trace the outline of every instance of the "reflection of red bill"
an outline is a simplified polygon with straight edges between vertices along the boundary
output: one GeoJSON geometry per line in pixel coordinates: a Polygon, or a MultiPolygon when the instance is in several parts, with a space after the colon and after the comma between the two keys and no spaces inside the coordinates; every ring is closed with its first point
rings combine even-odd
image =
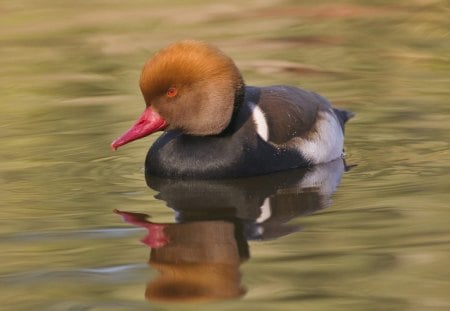
{"type": "Polygon", "coordinates": [[[164,229],[168,226],[164,224],[151,223],[147,219],[148,215],[140,213],[126,212],[115,209],[114,212],[122,217],[124,221],[133,225],[141,227],[146,228],[148,232],[146,236],[140,241],[152,248],[159,248],[164,246],[169,243],[169,237],[165,234],[164,229]]]}

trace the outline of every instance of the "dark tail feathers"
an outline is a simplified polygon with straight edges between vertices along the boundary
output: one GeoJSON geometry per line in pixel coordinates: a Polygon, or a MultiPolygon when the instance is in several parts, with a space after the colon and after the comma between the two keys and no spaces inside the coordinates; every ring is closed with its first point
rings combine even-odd
{"type": "Polygon", "coordinates": [[[333,109],[335,113],[343,124],[345,124],[347,121],[355,116],[355,113],[354,113],[350,111],[333,108],[333,109]]]}
{"type": "Polygon", "coordinates": [[[342,128],[343,131],[344,129],[344,124],[350,119],[356,115],[353,112],[339,109],[333,108],[335,114],[338,118],[339,121],[342,128]]]}

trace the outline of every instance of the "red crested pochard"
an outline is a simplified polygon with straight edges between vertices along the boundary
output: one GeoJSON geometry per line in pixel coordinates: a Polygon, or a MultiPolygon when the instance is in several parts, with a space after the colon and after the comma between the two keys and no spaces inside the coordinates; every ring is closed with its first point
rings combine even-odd
{"type": "Polygon", "coordinates": [[[144,65],[140,80],[140,87],[146,103],[146,108],[136,123],[125,133],[112,143],[113,149],[158,131],[165,131],[151,147],[146,158],[146,174],[172,178],[225,178],[256,175],[328,162],[342,156],[344,141],[344,124],[353,114],[347,111],[335,109],[325,98],[311,91],[284,85],[261,87],[246,86],[239,70],[233,61],[218,49],[206,43],[195,41],[182,41],[170,45],[157,53],[144,65]]]}

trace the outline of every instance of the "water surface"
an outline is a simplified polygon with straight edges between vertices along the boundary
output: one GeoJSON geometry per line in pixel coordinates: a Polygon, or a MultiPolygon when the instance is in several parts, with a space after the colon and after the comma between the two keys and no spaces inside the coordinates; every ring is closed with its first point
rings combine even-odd
{"type": "Polygon", "coordinates": [[[449,156],[450,42],[449,7],[446,1],[321,1],[229,1],[225,3],[194,1],[59,2],[41,1],[3,1],[0,5],[0,129],[0,174],[1,186],[0,233],[0,295],[3,310],[247,310],[448,310],[450,306],[450,233],[449,156]],[[313,171],[296,171],[277,177],[208,184],[150,182],[148,188],[143,171],[144,154],[157,135],[135,142],[114,153],[108,144],[134,121],[144,107],[137,83],[142,64],[153,53],[170,42],[192,37],[216,44],[235,59],[249,85],[291,84],[311,89],[327,97],[336,106],[354,111],[357,116],[349,122],[346,132],[346,164],[356,166],[346,172],[342,162],[316,176],[313,171]],[[149,286],[165,284],[164,271],[178,271],[186,281],[216,284],[213,302],[201,302],[180,291],[190,303],[167,302],[149,294],[149,286]],[[192,265],[170,266],[182,257],[173,257],[164,239],[141,243],[153,223],[165,227],[176,247],[173,253],[190,258],[192,265]],[[113,210],[134,214],[117,215],[113,210]]]}

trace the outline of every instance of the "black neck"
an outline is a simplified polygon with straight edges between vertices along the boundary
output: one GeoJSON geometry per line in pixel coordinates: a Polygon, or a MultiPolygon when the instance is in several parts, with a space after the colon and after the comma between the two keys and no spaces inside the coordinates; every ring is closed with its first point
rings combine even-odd
{"type": "Polygon", "coordinates": [[[246,92],[246,87],[244,83],[242,81],[242,83],[236,90],[234,100],[233,110],[232,115],[228,126],[218,135],[225,136],[233,132],[233,130],[235,127],[236,120],[241,110],[244,103],[246,92]]]}

